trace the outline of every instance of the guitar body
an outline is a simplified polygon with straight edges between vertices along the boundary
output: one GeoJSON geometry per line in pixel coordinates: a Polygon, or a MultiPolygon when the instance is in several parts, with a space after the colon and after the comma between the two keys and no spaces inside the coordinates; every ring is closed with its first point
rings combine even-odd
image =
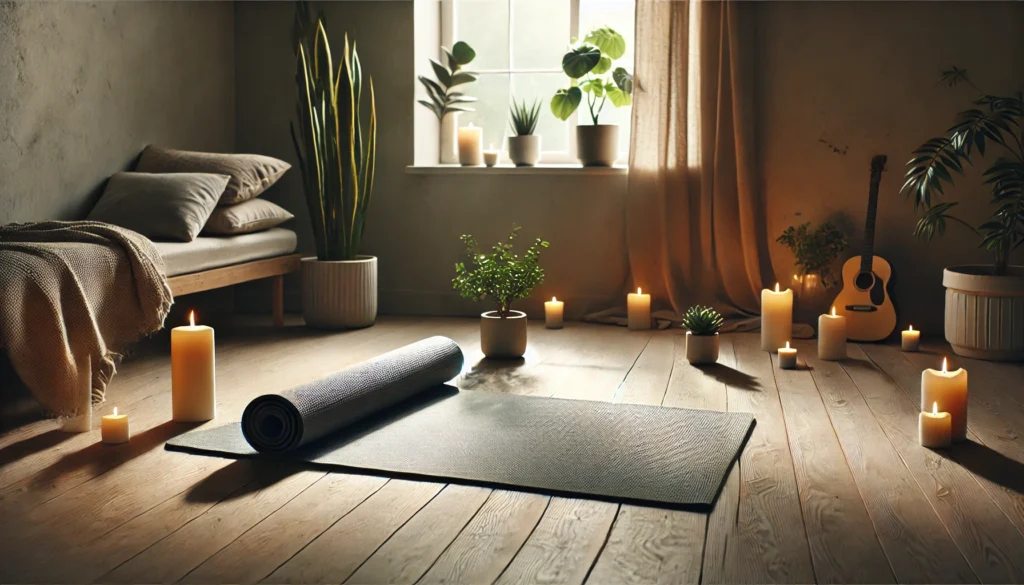
{"type": "Polygon", "coordinates": [[[843,287],[834,302],[836,314],[847,318],[847,338],[856,341],[878,341],[887,338],[895,329],[897,322],[896,311],[889,294],[889,284],[892,274],[891,265],[878,255],[871,258],[869,271],[864,271],[865,262],[861,256],[855,256],[845,262],[842,272],[843,287]]]}

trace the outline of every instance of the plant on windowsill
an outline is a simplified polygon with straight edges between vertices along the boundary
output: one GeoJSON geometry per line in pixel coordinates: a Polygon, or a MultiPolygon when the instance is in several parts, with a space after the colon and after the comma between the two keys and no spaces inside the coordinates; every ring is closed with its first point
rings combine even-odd
{"type": "Polygon", "coordinates": [[[535,166],[540,157],[541,136],[535,134],[536,127],[539,120],[541,101],[536,99],[531,106],[524,100],[516,104],[514,98],[510,110],[510,117],[509,124],[513,134],[508,137],[508,147],[509,157],[516,166],[535,166]]]}
{"type": "Polygon", "coordinates": [[[346,34],[341,58],[335,62],[331,53],[322,12],[313,22],[306,2],[300,2],[296,9],[293,38],[297,62],[296,84],[298,88],[297,121],[291,124],[291,134],[302,174],[305,197],[310,214],[317,256],[302,259],[302,292],[304,317],[308,326],[328,328],[353,328],[373,325],[377,310],[377,258],[359,254],[374,183],[376,139],[376,113],[372,78],[368,87],[369,99],[364,101],[362,71],[355,44],[350,45],[346,34]],[[364,108],[367,114],[364,126],[364,108]]]}
{"type": "Polygon", "coordinates": [[[708,364],[717,362],[719,355],[719,331],[723,325],[724,320],[721,314],[712,308],[699,305],[694,305],[688,309],[683,316],[682,323],[687,330],[686,337],[686,360],[692,364],[708,364]]]}
{"type": "Polygon", "coordinates": [[[551,101],[551,111],[558,118],[564,121],[574,114],[581,103],[585,93],[592,125],[578,125],[576,131],[578,157],[584,166],[612,166],[618,157],[618,126],[613,124],[599,124],[599,116],[608,101],[615,107],[630,106],[634,83],[632,75],[623,67],[612,68],[615,61],[623,57],[626,50],[626,41],[621,35],[609,27],[601,27],[591,31],[562,58],[562,70],[570,79],[570,87],[557,90],[551,101]]]}
{"type": "Polygon", "coordinates": [[[969,311],[946,311],[945,336],[956,353],[964,356],[996,360],[1024,360],[1024,345],[1015,333],[1019,327],[1019,314],[1009,308],[1024,303],[1024,266],[1009,264],[1011,255],[1024,241],[1024,95],[998,96],[985,93],[972,83],[964,69],[953,67],[941,74],[940,82],[952,87],[965,83],[980,94],[973,101],[974,107],[959,113],[953,126],[942,136],[930,139],[917,149],[908,164],[902,191],[913,198],[915,210],[922,212],[914,233],[926,241],[944,235],[947,220],[958,223],[980,238],[980,246],[992,255],[993,264],[953,266],[945,268],[943,276],[947,307],[975,307],[969,311]],[[993,210],[989,219],[976,227],[951,212],[959,202],[952,201],[938,202],[945,186],[953,186],[953,175],[964,175],[965,167],[984,157],[994,145],[1000,153],[983,175],[992,192],[993,210]]]}
{"type": "Polygon", "coordinates": [[[526,350],[527,340],[527,319],[525,313],[511,309],[511,303],[529,296],[534,288],[543,282],[545,273],[538,263],[541,251],[549,246],[548,242],[538,238],[527,249],[521,257],[513,252],[514,244],[521,228],[515,227],[505,241],[495,244],[489,253],[480,253],[475,237],[463,234],[460,239],[465,245],[472,269],[463,262],[456,263],[456,275],[453,281],[453,287],[463,297],[478,301],[490,300],[496,305],[495,310],[484,312],[481,316],[481,349],[487,358],[512,359],[521,357],[526,350]]]}
{"type": "Polygon", "coordinates": [[[477,75],[462,69],[476,58],[476,53],[467,43],[460,41],[454,44],[451,50],[441,47],[445,57],[445,65],[434,59],[428,59],[436,77],[436,81],[422,75],[417,77],[425,88],[429,100],[421,99],[417,101],[436,115],[440,123],[441,135],[446,138],[440,142],[444,147],[441,153],[441,163],[458,163],[458,156],[456,150],[457,116],[458,112],[470,112],[475,110],[465,104],[474,102],[478,99],[465,94],[459,87],[476,81],[477,75]]]}

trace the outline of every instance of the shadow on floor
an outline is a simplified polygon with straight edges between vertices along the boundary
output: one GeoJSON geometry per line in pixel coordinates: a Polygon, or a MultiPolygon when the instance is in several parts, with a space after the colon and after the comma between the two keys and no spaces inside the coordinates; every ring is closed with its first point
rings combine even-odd
{"type": "Polygon", "coordinates": [[[734,388],[752,391],[762,391],[762,385],[759,380],[755,377],[725,365],[718,363],[693,366],[696,367],[719,382],[734,388]]]}
{"type": "Polygon", "coordinates": [[[73,433],[62,432],[59,428],[50,430],[11,444],[0,450],[0,469],[9,464],[54,447],[73,437],[73,433]]]}
{"type": "Polygon", "coordinates": [[[944,457],[956,462],[977,476],[984,478],[1017,494],[1024,495],[1024,464],[1007,457],[984,445],[970,440],[954,445],[948,449],[935,451],[944,457]]]}
{"type": "Polygon", "coordinates": [[[473,389],[482,386],[489,391],[500,392],[510,392],[517,388],[521,388],[533,382],[534,378],[524,372],[526,362],[525,358],[510,359],[495,359],[483,358],[474,364],[459,377],[458,384],[460,389],[473,389]]]}
{"type": "Polygon", "coordinates": [[[190,488],[185,498],[189,503],[214,503],[233,500],[247,496],[272,486],[310,467],[311,466],[292,462],[273,460],[242,459],[234,461],[208,475],[190,488]]]}

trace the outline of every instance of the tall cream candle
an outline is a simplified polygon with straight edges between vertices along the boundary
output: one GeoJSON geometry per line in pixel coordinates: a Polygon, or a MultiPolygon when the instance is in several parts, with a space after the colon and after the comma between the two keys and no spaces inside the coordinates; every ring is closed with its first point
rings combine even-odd
{"type": "Polygon", "coordinates": [[[944,357],[941,371],[927,369],[922,372],[921,391],[921,411],[931,410],[933,404],[937,405],[937,411],[942,412],[948,412],[951,417],[952,432],[951,437],[952,442],[960,442],[966,440],[968,403],[968,380],[967,371],[961,368],[951,372],[947,370],[947,361],[944,357]]]}
{"type": "Polygon", "coordinates": [[[627,317],[628,329],[633,330],[649,330],[651,327],[651,298],[649,294],[643,294],[641,288],[638,287],[637,292],[628,294],[627,299],[627,317]]]}
{"type": "Polygon", "coordinates": [[[211,327],[195,325],[194,312],[190,312],[190,325],[175,327],[171,333],[172,401],[172,419],[179,422],[198,422],[212,420],[216,416],[215,384],[215,354],[214,331],[211,327]]]}
{"type": "Polygon", "coordinates": [[[552,300],[544,303],[545,309],[545,326],[549,329],[559,329],[563,327],[564,306],[564,302],[558,300],[552,296],[552,300]]]}
{"type": "Polygon", "coordinates": [[[837,315],[834,305],[830,314],[819,315],[818,326],[818,359],[833,361],[841,360],[847,358],[846,335],[846,317],[837,315]]]}
{"type": "Polygon", "coordinates": [[[467,127],[458,128],[458,141],[459,161],[462,166],[478,166],[484,163],[483,154],[482,129],[469,124],[467,127]]]}
{"type": "Polygon", "coordinates": [[[777,352],[780,347],[792,337],[793,293],[789,288],[780,292],[780,286],[777,282],[774,292],[763,288],[761,296],[761,346],[763,351],[777,352]]]}

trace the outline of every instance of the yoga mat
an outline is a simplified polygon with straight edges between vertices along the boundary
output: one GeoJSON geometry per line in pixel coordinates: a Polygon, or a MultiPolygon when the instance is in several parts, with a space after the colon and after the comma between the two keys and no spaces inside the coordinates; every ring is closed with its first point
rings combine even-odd
{"type": "Polygon", "coordinates": [[[197,429],[167,442],[166,449],[234,458],[253,457],[306,462],[331,468],[525,489],[533,491],[683,507],[705,507],[713,504],[729,469],[755,424],[752,415],[492,393],[483,390],[465,391],[436,383],[438,377],[457,375],[463,357],[454,341],[433,337],[283,394],[279,399],[256,398],[245,413],[250,420],[209,429],[197,429]],[[265,421],[279,416],[288,429],[277,433],[265,421]],[[271,439],[259,452],[246,438],[271,439]],[[266,415],[265,404],[276,405],[278,414],[266,415]],[[371,397],[379,393],[384,396],[379,404],[371,397]],[[250,424],[265,429],[245,430],[250,424]]]}

